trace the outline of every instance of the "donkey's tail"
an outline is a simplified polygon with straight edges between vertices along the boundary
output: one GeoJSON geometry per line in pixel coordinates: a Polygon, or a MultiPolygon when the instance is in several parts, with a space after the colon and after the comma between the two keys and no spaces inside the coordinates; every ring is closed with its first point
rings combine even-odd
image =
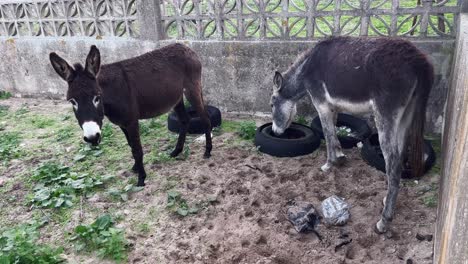
{"type": "Polygon", "coordinates": [[[430,91],[432,87],[434,78],[434,72],[433,67],[426,59],[425,63],[421,63],[415,66],[415,71],[418,77],[417,80],[417,85],[413,95],[415,107],[414,108],[413,120],[409,130],[408,145],[410,153],[408,159],[412,174],[413,177],[417,178],[422,176],[424,172],[424,156],[423,152],[424,148],[424,128],[426,116],[426,109],[430,91]]]}

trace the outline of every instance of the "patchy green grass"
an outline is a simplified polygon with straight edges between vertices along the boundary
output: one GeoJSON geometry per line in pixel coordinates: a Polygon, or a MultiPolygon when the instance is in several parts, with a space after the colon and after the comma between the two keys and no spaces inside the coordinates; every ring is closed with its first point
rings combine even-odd
{"type": "Polygon", "coordinates": [[[432,208],[436,208],[438,203],[437,193],[432,193],[431,194],[422,198],[421,199],[422,203],[428,207],[432,208]]]}
{"type": "Polygon", "coordinates": [[[60,256],[63,252],[63,248],[56,248],[45,245],[38,242],[40,235],[38,230],[39,226],[36,222],[31,224],[23,224],[7,228],[0,230],[0,263],[4,264],[23,263],[46,263],[48,264],[63,263],[64,259],[60,256]]]}
{"type": "Polygon", "coordinates": [[[127,246],[128,244],[125,239],[123,230],[114,227],[115,223],[111,216],[106,214],[97,218],[94,222],[89,225],[80,225],[75,228],[73,235],[70,239],[74,245],[75,250],[79,252],[91,252],[96,251],[99,257],[112,259],[118,262],[126,261],[127,257],[127,246]]]}
{"type": "Polygon", "coordinates": [[[19,147],[20,141],[20,137],[19,133],[15,132],[0,132],[0,157],[1,163],[5,164],[10,160],[15,158],[19,158],[21,154],[21,151],[19,147]]]}

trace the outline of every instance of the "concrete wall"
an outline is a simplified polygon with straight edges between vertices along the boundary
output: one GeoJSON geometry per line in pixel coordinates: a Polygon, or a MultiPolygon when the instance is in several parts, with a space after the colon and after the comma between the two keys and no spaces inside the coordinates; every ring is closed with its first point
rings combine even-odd
{"type": "Polygon", "coordinates": [[[435,240],[434,263],[443,264],[464,264],[468,263],[468,153],[468,13],[460,15],[460,30],[457,44],[455,61],[453,69],[451,88],[448,95],[444,130],[443,133],[443,167],[440,185],[439,202],[437,225],[435,240]]]}
{"type": "MultiPolygon", "coordinates": [[[[198,52],[203,62],[204,93],[208,102],[226,111],[257,112],[270,112],[269,99],[271,94],[273,73],[277,69],[283,71],[293,62],[296,56],[317,42],[275,41],[251,41],[247,42],[211,41],[183,41],[198,52]]],[[[27,96],[41,96],[61,97],[65,94],[66,84],[60,80],[49,64],[48,55],[51,51],[56,51],[72,62],[84,61],[90,45],[95,44],[101,49],[104,63],[134,56],[143,53],[156,47],[173,43],[170,41],[152,42],[118,38],[105,38],[98,40],[94,38],[65,38],[57,40],[56,38],[30,38],[0,39],[0,56],[2,60],[0,66],[0,90],[9,90],[18,95],[27,96]]],[[[440,132],[443,120],[443,106],[445,101],[454,43],[454,41],[415,42],[418,47],[428,54],[435,66],[437,78],[435,86],[432,91],[428,114],[428,131],[440,132]]],[[[299,106],[299,115],[313,115],[314,111],[306,97],[299,106]]]]}

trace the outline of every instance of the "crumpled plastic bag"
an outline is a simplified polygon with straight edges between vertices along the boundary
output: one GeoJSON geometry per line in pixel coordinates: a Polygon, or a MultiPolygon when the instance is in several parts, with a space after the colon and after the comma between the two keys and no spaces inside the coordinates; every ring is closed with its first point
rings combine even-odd
{"type": "Polygon", "coordinates": [[[315,232],[315,228],[319,222],[319,216],[316,211],[312,204],[307,202],[300,202],[292,201],[288,203],[287,217],[289,221],[293,224],[297,232],[303,233],[310,232],[315,232]]]}
{"type": "Polygon", "coordinates": [[[345,200],[335,195],[334,195],[322,201],[322,211],[325,223],[329,225],[343,225],[347,223],[350,217],[349,206],[345,201],[345,200]]]}

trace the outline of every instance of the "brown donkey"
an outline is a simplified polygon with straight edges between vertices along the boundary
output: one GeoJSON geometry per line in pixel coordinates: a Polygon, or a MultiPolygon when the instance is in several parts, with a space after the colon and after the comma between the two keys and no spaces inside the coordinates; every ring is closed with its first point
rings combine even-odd
{"type": "Polygon", "coordinates": [[[205,125],[206,131],[206,146],[204,157],[209,159],[212,148],[211,133],[211,124],[203,102],[201,82],[201,73],[202,67],[198,56],[193,50],[181,44],[172,44],[137,57],[101,66],[100,51],[93,44],[86,59],[85,67],[78,63],[72,67],[63,59],[55,53],[50,53],[50,60],[53,67],[60,77],[68,82],[67,100],[72,104],[76,118],[84,133],[83,140],[94,145],[99,145],[101,138],[101,129],[104,115],[113,123],[119,126],[124,133],[131,148],[135,163],[132,170],[138,173],[138,186],[144,186],[146,175],[143,163],[143,153],[140,140],[138,120],[155,117],[174,109],[182,125],[176,146],[170,155],[175,158],[182,150],[185,142],[189,117],[184,106],[183,94],[195,109],[205,125]]]}

